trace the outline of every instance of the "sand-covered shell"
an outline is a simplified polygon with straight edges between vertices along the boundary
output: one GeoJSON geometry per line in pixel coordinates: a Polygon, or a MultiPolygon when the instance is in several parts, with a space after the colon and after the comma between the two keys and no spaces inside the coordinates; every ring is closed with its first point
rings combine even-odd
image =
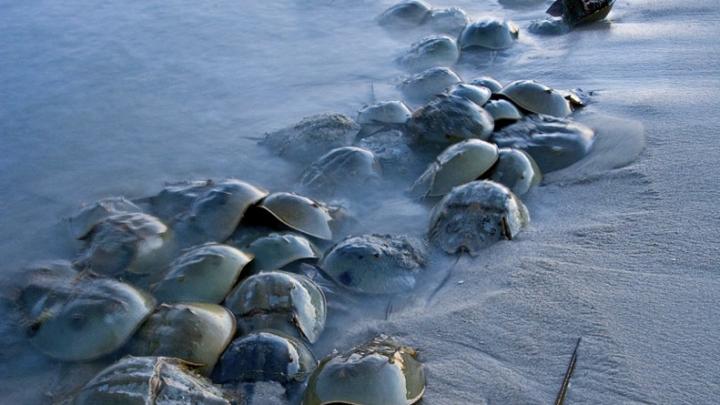
{"type": "Polygon", "coordinates": [[[491,140],[501,147],[510,147],[523,150],[530,154],[544,174],[567,167],[586,156],[592,147],[595,135],[592,129],[580,123],[564,119],[541,115],[537,116],[528,115],[521,120],[494,133],[491,140]]]}
{"type": "Polygon", "coordinates": [[[348,146],[334,149],[330,151],[311,164],[303,173],[300,180],[300,185],[314,195],[331,196],[338,193],[349,193],[360,190],[364,187],[377,183],[382,178],[382,170],[380,164],[371,151],[357,146],[348,146]]]}
{"type": "Polygon", "coordinates": [[[261,143],[278,155],[290,160],[302,163],[308,163],[335,148],[352,145],[361,127],[353,119],[345,115],[337,113],[324,113],[303,118],[300,122],[288,127],[275,131],[267,133],[261,143]]]}
{"type": "Polygon", "coordinates": [[[59,289],[51,292],[42,310],[36,318],[29,320],[30,324],[28,331],[30,342],[42,352],[53,358],[64,361],[85,361],[92,360],[113,352],[122,346],[153,310],[155,302],[152,297],[128,284],[108,279],[85,278],[59,289]]]}
{"type": "Polygon", "coordinates": [[[510,21],[493,18],[485,18],[466,25],[460,36],[458,42],[460,49],[464,50],[470,48],[477,47],[495,50],[500,50],[510,48],[518,38],[519,34],[519,27],[510,21]]]}
{"type": "Polygon", "coordinates": [[[534,186],[538,185],[542,179],[542,174],[539,167],[528,153],[521,150],[510,148],[500,148],[499,153],[498,162],[492,169],[488,178],[507,187],[516,195],[520,196],[528,192],[534,186]]]}
{"type": "Polygon", "coordinates": [[[545,19],[532,21],[528,27],[528,31],[534,34],[539,35],[544,35],[549,36],[566,34],[572,29],[563,19],[553,18],[547,18],[545,19]]]}
{"type": "Polygon", "coordinates": [[[232,342],[221,358],[213,373],[213,381],[222,384],[232,385],[246,382],[273,381],[288,386],[303,383],[317,366],[317,361],[308,347],[301,341],[277,331],[258,331],[238,338],[232,342]]]}
{"type": "Polygon", "coordinates": [[[36,319],[47,308],[51,307],[55,301],[66,298],[64,292],[72,291],[72,285],[80,275],[69,261],[61,260],[45,261],[34,263],[24,269],[17,275],[10,278],[9,282],[17,293],[11,296],[20,311],[26,319],[36,319]]]}
{"type": "Polygon", "coordinates": [[[231,246],[213,243],[209,243],[189,249],[171,263],[168,271],[160,281],[154,285],[153,292],[160,302],[200,302],[217,304],[221,302],[234,286],[245,266],[252,260],[252,256],[231,246]]]}
{"type": "Polygon", "coordinates": [[[467,183],[479,178],[494,166],[498,159],[498,147],[491,143],[475,139],[471,139],[450,146],[441,153],[412,186],[410,194],[418,198],[443,196],[456,186],[467,183]]]}
{"type": "Polygon", "coordinates": [[[89,243],[78,263],[84,267],[89,267],[93,272],[110,276],[119,276],[124,272],[139,274],[148,274],[155,273],[161,270],[169,248],[170,234],[168,227],[155,217],[144,213],[127,213],[114,215],[106,218],[96,225],[89,237],[89,243]]]}
{"type": "Polygon", "coordinates": [[[455,72],[448,68],[444,67],[434,67],[414,75],[404,80],[399,87],[405,97],[410,101],[416,103],[423,103],[442,93],[447,89],[456,84],[463,81],[455,72]]]}
{"type": "Polygon", "coordinates": [[[482,107],[489,113],[490,113],[496,123],[501,122],[513,122],[520,119],[524,116],[515,105],[508,101],[503,99],[497,100],[490,100],[482,107]]]}
{"type": "Polygon", "coordinates": [[[385,130],[364,138],[357,145],[372,151],[376,158],[380,163],[383,169],[383,176],[397,174],[403,175],[414,171],[418,165],[422,166],[421,159],[414,152],[411,147],[412,139],[402,131],[398,130],[385,130]]]}
{"type": "Polygon", "coordinates": [[[544,114],[562,118],[567,116],[572,113],[572,109],[568,100],[558,91],[532,80],[519,80],[510,83],[501,90],[498,94],[508,99],[518,106],[528,111],[538,114],[544,114]]]}
{"type": "Polygon", "coordinates": [[[454,86],[448,90],[448,94],[451,96],[461,97],[469,100],[480,106],[486,105],[492,94],[490,89],[480,86],[465,83],[461,83],[454,86]]]}
{"type": "Polygon", "coordinates": [[[129,348],[129,353],[136,356],[164,356],[178,358],[199,365],[198,372],[205,375],[209,375],[220,356],[235,335],[236,327],[235,318],[229,310],[219,305],[202,303],[183,303],[181,304],[162,304],[156,310],[145,322],[132,339],[129,348]]]}
{"type": "Polygon", "coordinates": [[[433,35],[421,39],[413,44],[402,56],[397,59],[398,64],[404,68],[411,71],[421,71],[432,67],[451,66],[455,64],[459,57],[459,51],[455,39],[445,35],[433,35]]]}
{"type": "Polygon", "coordinates": [[[269,194],[258,206],[258,207],[266,211],[283,224],[292,229],[319,239],[332,240],[332,231],[330,225],[332,218],[326,207],[311,199],[293,193],[281,192],[269,194]]]}
{"type": "Polygon", "coordinates": [[[456,36],[460,34],[469,21],[469,19],[465,11],[457,7],[451,7],[447,8],[437,8],[431,10],[428,21],[431,29],[435,32],[456,36]]]}
{"type": "Polygon", "coordinates": [[[281,271],[269,271],[254,275],[240,283],[226,299],[225,304],[236,316],[240,333],[245,334],[258,330],[267,329],[279,330],[289,335],[304,338],[313,343],[318,339],[324,328],[327,314],[327,303],[324,295],[318,286],[310,279],[302,275],[281,271]]]}
{"type": "Polygon", "coordinates": [[[501,91],[503,87],[501,83],[495,79],[489,76],[482,76],[474,79],[470,81],[470,84],[487,88],[491,90],[493,94],[495,94],[501,91]]]}
{"type": "Polygon", "coordinates": [[[415,111],[408,123],[408,130],[424,141],[446,144],[473,138],[484,140],[488,139],[494,128],[494,123],[491,115],[478,105],[470,100],[461,97],[441,96],[415,111]]]}
{"type": "Polygon", "coordinates": [[[350,236],[339,242],[327,253],[320,265],[324,272],[338,284],[353,291],[362,293],[375,294],[408,293],[415,287],[417,277],[425,266],[427,254],[425,247],[419,240],[402,235],[389,235],[367,234],[358,236],[350,236]]]}
{"type": "Polygon", "coordinates": [[[72,236],[77,239],[82,239],[88,235],[96,225],[106,218],[118,214],[125,213],[142,212],[142,209],[130,201],[123,197],[108,197],[100,200],[92,204],[85,206],[68,219],[72,236]]]}
{"type": "Polygon", "coordinates": [[[196,373],[197,366],[176,358],[164,357],[139,357],[127,356],[101,371],[78,392],[73,401],[74,405],[123,405],[136,404],[140,405],[153,404],[162,405],[187,404],[228,405],[236,402],[207,379],[196,373]]]}
{"type": "Polygon", "coordinates": [[[271,233],[273,234],[256,239],[248,245],[246,250],[251,253],[254,257],[252,266],[254,271],[267,271],[280,269],[287,265],[300,260],[314,260],[319,259],[321,255],[316,246],[305,237],[291,233],[271,233]]]}
{"type": "Polygon", "coordinates": [[[324,359],[309,379],[303,405],[344,404],[371,405],[381,404],[386,405],[407,405],[417,403],[425,392],[425,375],[423,365],[416,358],[416,352],[413,348],[401,345],[393,339],[386,336],[382,335],[343,354],[334,354],[324,359]]]}
{"type": "Polygon", "coordinates": [[[529,223],[529,214],[523,203],[506,187],[492,181],[481,180],[472,182],[456,187],[437,204],[431,215],[428,237],[431,242],[449,254],[453,254],[465,251],[472,255],[476,255],[484,248],[500,240],[506,239],[511,240],[529,223]]]}
{"type": "Polygon", "coordinates": [[[410,117],[412,113],[408,107],[401,101],[392,100],[382,101],[370,105],[366,105],[358,111],[357,122],[362,125],[374,125],[395,124],[404,124],[410,117]]]}
{"type": "Polygon", "coordinates": [[[383,12],[377,19],[378,23],[382,26],[393,28],[408,28],[420,25],[425,22],[431,8],[426,2],[417,0],[404,1],[392,6],[383,12]]]}

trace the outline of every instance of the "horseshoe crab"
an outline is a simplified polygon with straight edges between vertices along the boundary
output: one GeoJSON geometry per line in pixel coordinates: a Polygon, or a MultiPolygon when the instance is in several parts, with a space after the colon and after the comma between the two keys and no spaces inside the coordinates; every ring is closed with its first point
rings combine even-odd
{"type": "Polygon", "coordinates": [[[46,355],[62,361],[86,361],[96,359],[112,352],[121,347],[152,311],[155,305],[153,298],[127,284],[108,279],[91,279],[85,278],[49,293],[39,314],[35,319],[31,319],[28,334],[33,345],[46,355]]]}
{"type": "Polygon", "coordinates": [[[348,146],[334,149],[322,156],[305,170],[300,180],[302,186],[313,193],[328,196],[337,193],[347,193],[378,182],[382,176],[380,165],[371,151],[355,146],[348,146]]]}
{"type": "Polygon", "coordinates": [[[403,28],[407,28],[420,25],[425,21],[431,9],[429,5],[423,1],[415,0],[410,0],[399,3],[389,8],[380,15],[377,20],[381,26],[403,28]]]}
{"type": "Polygon", "coordinates": [[[491,90],[487,88],[475,85],[464,83],[460,83],[448,90],[448,94],[451,96],[461,97],[469,100],[482,107],[490,98],[492,94],[491,90]]]}
{"type": "Polygon", "coordinates": [[[501,147],[510,147],[526,151],[535,161],[543,173],[547,173],[567,167],[586,156],[592,146],[595,134],[592,129],[582,124],[564,119],[541,115],[539,116],[526,116],[521,120],[494,133],[491,140],[501,147]]]}
{"type": "Polygon", "coordinates": [[[569,101],[559,92],[549,87],[532,80],[519,80],[511,83],[504,87],[498,94],[508,99],[518,106],[533,113],[549,115],[562,118],[568,116],[572,111],[569,101]]]}
{"type": "Polygon", "coordinates": [[[457,61],[459,57],[459,51],[455,40],[445,35],[434,35],[423,38],[412,44],[409,50],[403,55],[397,59],[397,63],[404,68],[411,71],[421,71],[433,67],[454,65],[457,61]]]}
{"type": "Polygon", "coordinates": [[[161,304],[138,331],[131,341],[129,351],[132,355],[141,356],[162,356],[175,357],[199,365],[198,372],[204,375],[209,375],[218,359],[232,339],[236,330],[236,323],[233,314],[227,309],[219,305],[199,303],[186,303],[184,304],[161,304]]]}
{"type": "Polygon", "coordinates": [[[471,81],[470,84],[483,87],[490,89],[493,94],[495,94],[501,91],[503,87],[502,84],[493,78],[488,76],[481,76],[471,81]]]}
{"type": "Polygon", "coordinates": [[[360,129],[359,125],[348,116],[337,113],[325,113],[304,118],[297,124],[272,132],[266,133],[264,139],[260,142],[278,155],[293,161],[303,163],[308,163],[320,156],[335,148],[351,145],[360,129]]]}
{"type": "Polygon", "coordinates": [[[357,122],[364,127],[362,133],[369,133],[369,135],[378,130],[388,127],[394,127],[403,125],[410,117],[412,113],[408,107],[402,101],[383,101],[365,106],[358,111],[357,122]],[[370,127],[372,130],[366,130],[365,127],[370,127]]]}
{"type": "Polygon", "coordinates": [[[247,250],[254,255],[253,265],[253,270],[258,271],[267,271],[280,269],[289,264],[301,260],[315,260],[320,258],[320,253],[313,243],[304,237],[290,233],[274,233],[257,239],[248,245],[247,250]]]}
{"type": "Polygon", "coordinates": [[[213,380],[221,384],[236,384],[246,382],[269,381],[275,381],[287,387],[303,383],[317,366],[317,361],[306,345],[299,340],[275,331],[258,331],[241,337],[233,341],[222,356],[213,373],[213,380]]]}
{"type": "Polygon", "coordinates": [[[284,192],[280,192],[270,194],[258,204],[258,207],[266,211],[283,224],[292,229],[319,239],[332,240],[332,232],[330,226],[331,217],[326,207],[310,199],[296,194],[284,192]]]}
{"type": "Polygon", "coordinates": [[[483,140],[487,140],[494,128],[493,117],[481,107],[471,101],[461,97],[441,96],[415,111],[408,123],[408,130],[424,140],[435,143],[451,143],[461,140],[476,138],[483,140]]]}
{"type": "Polygon", "coordinates": [[[478,179],[498,162],[498,149],[496,145],[478,139],[471,139],[450,146],[442,152],[413,185],[410,194],[418,198],[442,196],[448,193],[454,187],[478,179]]]}
{"type": "Polygon", "coordinates": [[[493,50],[503,50],[511,47],[518,38],[519,34],[519,27],[510,21],[491,18],[485,18],[467,25],[460,35],[458,42],[461,50],[477,47],[485,48],[493,50]]]}
{"type": "Polygon", "coordinates": [[[557,17],[562,16],[564,21],[571,26],[586,24],[602,20],[608,16],[616,0],[556,0],[548,9],[546,12],[551,15],[557,17]]]}
{"type": "Polygon", "coordinates": [[[564,20],[560,19],[549,18],[545,19],[532,21],[528,27],[528,31],[534,34],[539,35],[562,35],[567,33],[572,29],[564,20]]]}
{"type": "Polygon", "coordinates": [[[499,100],[492,100],[486,103],[483,107],[493,117],[495,124],[503,124],[516,121],[521,119],[523,115],[514,104],[506,100],[501,99],[499,100]]]}
{"type": "Polygon", "coordinates": [[[334,354],[324,359],[310,377],[303,404],[307,405],[346,404],[371,405],[377,404],[390,405],[407,405],[417,403],[425,392],[425,377],[423,365],[417,359],[417,353],[413,348],[401,345],[391,338],[381,335],[370,341],[343,354],[334,354]]]}
{"type": "Polygon", "coordinates": [[[429,17],[429,22],[430,26],[433,31],[450,35],[458,36],[469,21],[466,13],[461,8],[455,7],[451,7],[449,8],[435,9],[431,10],[429,17]]]}
{"type": "Polygon", "coordinates": [[[12,298],[26,319],[36,319],[45,309],[54,305],[52,301],[63,298],[62,294],[52,294],[56,291],[68,291],[80,274],[74,268],[70,262],[62,260],[42,262],[35,263],[25,269],[16,277],[12,277],[11,284],[17,292],[12,298]]]}
{"type": "Polygon", "coordinates": [[[448,68],[442,67],[434,67],[414,75],[404,80],[399,86],[401,91],[407,99],[413,102],[423,103],[442,93],[452,85],[463,82],[455,72],[448,68]]]}
{"type": "Polygon", "coordinates": [[[226,299],[225,304],[236,315],[239,329],[243,335],[261,329],[269,329],[278,330],[289,335],[307,339],[311,343],[317,341],[325,325],[327,306],[324,294],[314,282],[305,276],[281,271],[271,271],[260,273],[252,276],[240,283],[226,299]]]}
{"type": "Polygon", "coordinates": [[[530,188],[539,184],[543,178],[540,169],[529,154],[521,150],[509,148],[501,148],[499,151],[498,162],[493,168],[490,174],[489,179],[504,185],[510,189],[514,194],[519,196],[528,192],[530,188]]]}
{"type": "Polygon", "coordinates": [[[113,215],[124,213],[133,213],[142,212],[141,208],[123,197],[108,197],[100,200],[92,204],[82,208],[74,215],[68,219],[72,236],[77,239],[82,239],[86,237],[96,225],[106,218],[113,215]]]}
{"type": "Polygon", "coordinates": [[[168,271],[161,281],[154,285],[153,292],[160,302],[197,302],[218,304],[223,300],[235,284],[246,265],[252,260],[252,256],[230,246],[213,243],[209,243],[189,249],[171,263],[168,271]]]}
{"type": "Polygon", "coordinates": [[[146,275],[156,272],[161,268],[170,244],[170,233],[167,227],[155,217],[142,213],[127,213],[114,215],[106,218],[96,225],[89,237],[89,244],[86,250],[78,261],[81,267],[87,267],[100,274],[111,276],[118,276],[124,272],[146,275]]]}
{"type": "Polygon", "coordinates": [[[399,130],[390,130],[376,133],[361,140],[357,145],[373,152],[373,153],[383,169],[383,174],[406,174],[413,171],[415,167],[421,164],[419,159],[410,147],[412,140],[403,132],[399,130]]]}
{"type": "Polygon", "coordinates": [[[320,266],[327,275],[338,284],[353,291],[370,294],[386,294],[407,292],[413,289],[416,282],[416,278],[425,264],[427,254],[425,248],[421,242],[411,237],[373,234],[348,237],[338,243],[327,253],[320,266]]]}
{"type": "Polygon", "coordinates": [[[186,214],[189,210],[195,200],[203,193],[215,184],[212,180],[201,180],[197,181],[185,181],[166,184],[158,194],[148,197],[139,200],[139,203],[147,204],[149,212],[164,221],[173,222],[177,216],[186,214]]]}
{"type": "Polygon", "coordinates": [[[220,389],[216,387],[208,380],[195,373],[197,366],[176,358],[164,357],[137,357],[127,356],[103,370],[85,385],[76,395],[73,403],[77,405],[114,404],[176,404],[185,403],[215,405],[229,405],[236,402],[230,398],[220,389]]]}
{"type": "Polygon", "coordinates": [[[525,206],[508,188],[492,181],[481,180],[472,182],[456,187],[439,202],[432,211],[428,235],[430,241],[449,254],[465,251],[474,256],[478,254],[481,249],[503,239],[512,240],[529,221],[529,215],[525,206]]]}

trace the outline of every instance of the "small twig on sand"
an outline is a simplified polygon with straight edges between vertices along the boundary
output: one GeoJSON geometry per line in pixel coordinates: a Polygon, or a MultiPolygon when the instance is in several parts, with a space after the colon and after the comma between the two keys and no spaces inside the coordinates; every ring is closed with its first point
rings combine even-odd
{"type": "Polygon", "coordinates": [[[564,376],[563,382],[555,401],[555,405],[563,405],[568,388],[571,377],[575,368],[577,357],[577,352],[582,338],[579,337],[576,344],[569,363],[568,367],[564,376]]]}
{"type": "Polygon", "coordinates": [[[464,252],[461,252],[453,263],[447,271],[446,275],[437,287],[433,291],[428,298],[426,302],[426,308],[430,306],[435,295],[446,285],[450,278],[456,265],[458,263],[464,252]]]}

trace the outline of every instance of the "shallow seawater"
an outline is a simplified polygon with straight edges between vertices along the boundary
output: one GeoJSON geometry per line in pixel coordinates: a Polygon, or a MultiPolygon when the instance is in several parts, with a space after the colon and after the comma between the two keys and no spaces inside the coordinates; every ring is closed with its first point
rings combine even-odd
{"type": "MultiPolygon", "coordinates": [[[[64,221],[78,206],[108,196],[142,197],[158,191],[164,183],[192,179],[237,177],[272,190],[296,190],[301,167],[278,158],[257,144],[263,133],[292,124],[305,116],[329,111],[352,115],[367,102],[401,97],[396,86],[406,74],[392,60],[427,31],[387,32],[373,20],[392,1],[294,0],[193,3],[145,1],[98,5],[87,1],[0,2],[0,181],[2,217],[0,225],[1,283],[27,263],[42,259],[73,258],[78,248],[68,235],[64,221]]],[[[348,315],[336,317],[316,349],[319,354],[348,347],[362,336],[381,331],[398,314],[402,320],[389,326],[415,342],[459,341],[461,337],[431,336],[412,338],[414,330],[401,330],[421,322],[435,306],[435,288],[450,270],[481,268],[483,277],[473,296],[488,306],[516,281],[489,270],[500,256],[504,266],[514,266],[516,256],[553,248],[543,245],[543,228],[562,234],[567,201],[557,201],[554,193],[565,184],[591,182],[637,161],[646,148],[645,113],[654,114],[660,95],[682,91],[668,84],[673,78],[690,76],[686,64],[699,71],[696,86],[718,84],[702,74],[705,64],[683,55],[682,45],[707,31],[692,25],[704,7],[681,7],[674,12],[691,26],[685,30],[652,8],[670,8],[669,2],[619,2],[609,20],[562,36],[542,37],[522,32],[518,43],[508,51],[465,54],[455,69],[465,80],[488,74],[503,82],[531,78],[561,89],[580,88],[593,93],[590,104],[575,117],[599,133],[589,157],[569,168],[546,176],[544,186],[530,193],[526,201],[536,222],[517,248],[506,242],[485,257],[456,259],[434,254],[427,275],[416,294],[390,302],[382,299],[351,302],[348,315]],[[672,34],[677,53],[669,60],[645,51],[648,47],[664,49],[663,38],[672,34]]],[[[28,403],[44,401],[46,395],[66,394],[109,360],[85,365],[59,365],[30,349],[13,321],[0,326],[2,397],[28,403]]],[[[401,233],[423,236],[431,207],[408,199],[404,192],[414,179],[390,181],[356,199],[342,201],[358,218],[350,232],[401,233]]],[[[473,17],[489,15],[513,18],[524,31],[531,21],[542,17],[547,4],[509,9],[491,1],[433,1],[434,6],[461,6],[473,17]]],[[[507,372],[506,387],[524,386],[520,398],[535,398],[552,392],[525,371],[509,372],[499,356],[497,368],[507,372]]],[[[470,403],[467,393],[438,391],[454,385],[431,371],[429,403],[470,403]]],[[[428,349],[435,370],[447,370],[442,356],[428,349]]],[[[535,351],[536,342],[509,342],[535,351]]]]}

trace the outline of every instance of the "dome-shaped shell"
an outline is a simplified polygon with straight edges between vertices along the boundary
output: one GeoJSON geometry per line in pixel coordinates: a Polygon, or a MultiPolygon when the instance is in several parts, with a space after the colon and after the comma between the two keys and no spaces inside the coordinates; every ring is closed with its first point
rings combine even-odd
{"type": "Polygon", "coordinates": [[[431,10],[429,17],[429,22],[431,29],[435,32],[456,36],[460,34],[469,21],[467,14],[461,8],[455,7],[450,7],[448,8],[438,8],[431,10]]]}
{"type": "Polygon", "coordinates": [[[162,262],[165,258],[166,252],[170,238],[170,233],[166,225],[155,217],[141,213],[128,213],[114,215],[106,218],[96,225],[89,237],[89,244],[79,261],[80,266],[89,267],[94,272],[105,275],[118,276],[124,271],[139,274],[148,274],[156,272],[162,269],[162,262]]]}
{"type": "Polygon", "coordinates": [[[320,239],[331,240],[333,235],[329,224],[332,218],[325,207],[317,202],[305,197],[296,194],[284,192],[279,192],[271,194],[261,201],[258,207],[266,211],[282,223],[290,228],[303,233],[320,239]]]}
{"type": "Polygon", "coordinates": [[[299,340],[275,331],[258,331],[238,338],[232,342],[221,358],[213,373],[213,381],[222,384],[236,384],[245,382],[274,381],[284,385],[290,385],[304,382],[317,366],[317,361],[306,345],[299,340]]]}
{"type": "Polygon", "coordinates": [[[302,236],[289,233],[274,233],[257,239],[248,245],[247,250],[254,256],[253,263],[253,268],[255,271],[272,270],[280,269],[289,264],[299,260],[318,259],[320,254],[315,246],[309,240],[302,236]]]}
{"type": "Polygon", "coordinates": [[[548,18],[544,19],[532,21],[528,27],[528,31],[534,34],[539,35],[548,35],[546,36],[562,35],[567,33],[572,29],[563,19],[548,18]]]}
{"type": "Polygon", "coordinates": [[[382,175],[381,166],[371,151],[363,148],[352,146],[334,149],[322,156],[305,170],[300,180],[300,184],[312,193],[327,196],[355,191],[359,188],[379,181],[382,175]]]}
{"type": "Polygon", "coordinates": [[[427,17],[431,8],[426,2],[417,0],[411,0],[407,1],[404,1],[393,6],[384,11],[377,19],[378,23],[383,26],[402,28],[403,27],[410,27],[419,25],[423,23],[427,17]]]}
{"type": "Polygon", "coordinates": [[[470,84],[487,88],[491,90],[493,94],[497,93],[501,91],[503,87],[501,83],[493,78],[488,76],[481,76],[470,81],[470,84]]]}
{"type": "Polygon", "coordinates": [[[490,174],[489,179],[506,186],[516,195],[520,196],[528,192],[534,186],[538,185],[542,179],[541,171],[531,156],[525,152],[521,150],[509,148],[500,148],[498,162],[493,168],[490,174]]]}
{"type": "Polygon", "coordinates": [[[492,94],[490,89],[480,86],[465,83],[461,83],[454,86],[448,90],[448,94],[451,96],[461,97],[469,100],[480,106],[486,105],[492,94]]]}
{"type": "Polygon", "coordinates": [[[451,66],[455,64],[459,57],[459,51],[455,39],[449,37],[445,35],[434,35],[423,38],[412,44],[410,48],[402,56],[397,59],[398,64],[409,71],[421,71],[432,67],[447,66],[451,66]]]}
{"type": "Polygon", "coordinates": [[[404,80],[399,87],[405,97],[412,102],[422,103],[430,100],[434,97],[440,94],[453,85],[462,82],[461,78],[451,69],[443,67],[434,67],[414,75],[404,80]]]}
{"type": "Polygon", "coordinates": [[[42,313],[35,319],[30,320],[29,334],[31,343],[46,355],[62,361],[86,361],[95,359],[112,352],[121,347],[152,311],[155,305],[153,298],[128,284],[106,279],[85,279],[67,286],[66,290],[51,292],[63,298],[47,300],[49,305],[44,307],[42,313]]]}
{"type": "Polygon", "coordinates": [[[511,83],[504,87],[498,94],[505,97],[520,107],[531,112],[539,114],[544,114],[563,118],[572,113],[571,105],[568,100],[559,92],[549,87],[532,80],[519,80],[511,83]]]}
{"type": "Polygon", "coordinates": [[[200,302],[218,304],[223,300],[235,284],[246,265],[252,260],[252,256],[230,246],[213,243],[209,243],[189,249],[171,263],[170,267],[163,279],[154,286],[153,292],[160,302],[200,302]]]}
{"type": "Polygon", "coordinates": [[[141,208],[123,197],[108,197],[100,200],[90,205],[84,207],[68,219],[72,236],[77,239],[82,239],[88,235],[96,225],[106,218],[118,214],[125,213],[142,212],[141,208]]]}
{"type": "Polygon", "coordinates": [[[320,266],[326,274],[338,284],[357,292],[373,294],[407,293],[415,287],[416,279],[425,264],[427,254],[422,243],[416,239],[404,236],[382,235],[372,234],[348,237],[338,243],[327,253],[320,266]]]}
{"type": "Polygon", "coordinates": [[[425,376],[423,366],[416,358],[415,349],[400,345],[390,338],[381,335],[367,343],[351,350],[344,354],[333,354],[322,361],[309,380],[303,403],[305,405],[327,405],[336,403],[366,405],[378,404],[389,405],[408,405],[418,402],[425,392],[425,376]]]}
{"type": "Polygon", "coordinates": [[[192,404],[219,405],[229,405],[236,402],[231,400],[222,390],[215,386],[207,379],[195,373],[196,366],[176,358],[162,357],[137,357],[127,356],[101,371],[78,392],[74,399],[73,404],[77,405],[116,404],[150,404],[165,405],[185,403],[192,404]]]}
{"type": "Polygon", "coordinates": [[[512,46],[517,39],[519,34],[519,28],[513,22],[505,20],[501,20],[493,18],[485,18],[467,25],[460,35],[458,42],[461,50],[473,47],[480,47],[495,50],[499,50],[506,49],[512,46]]]}
{"type": "Polygon", "coordinates": [[[484,181],[475,181],[456,187],[439,202],[432,211],[428,235],[430,241],[448,253],[452,254],[465,251],[474,256],[482,249],[502,239],[513,239],[529,221],[529,215],[525,206],[508,188],[495,182],[482,180],[484,181]]]}
{"type": "Polygon", "coordinates": [[[499,100],[492,100],[487,102],[483,107],[493,118],[495,122],[506,120],[507,121],[516,121],[522,118],[523,115],[514,104],[506,100],[501,99],[499,100]]]}
{"type": "Polygon", "coordinates": [[[58,260],[56,261],[45,261],[34,263],[24,269],[16,276],[11,277],[8,281],[17,294],[12,296],[12,300],[17,304],[18,308],[27,319],[36,319],[43,311],[52,306],[53,302],[66,298],[62,291],[70,291],[72,284],[80,275],[69,261],[58,260]]]}
{"type": "Polygon", "coordinates": [[[510,147],[523,150],[530,154],[543,173],[546,173],[569,166],[586,156],[589,152],[593,143],[595,134],[592,129],[582,124],[564,119],[542,116],[526,116],[521,120],[494,133],[491,140],[501,147],[510,147]]]}
{"type": "Polygon", "coordinates": [[[185,181],[167,184],[158,194],[140,200],[148,203],[150,213],[165,221],[173,221],[177,216],[186,214],[196,199],[216,183],[211,180],[199,180],[195,181],[185,181]]]}
{"type": "Polygon", "coordinates": [[[422,166],[423,163],[418,155],[414,153],[411,147],[412,140],[405,132],[398,130],[386,130],[374,134],[364,138],[358,143],[358,146],[371,150],[382,166],[384,175],[393,174],[400,174],[404,175],[415,170],[417,166],[422,166]]]}
{"type": "Polygon", "coordinates": [[[425,141],[436,143],[450,143],[473,138],[485,140],[490,136],[494,127],[492,116],[481,107],[469,100],[459,97],[446,96],[439,97],[417,110],[409,121],[408,126],[409,131],[425,141]]]}
{"type": "Polygon", "coordinates": [[[362,125],[371,124],[404,124],[410,117],[412,113],[408,107],[401,101],[392,101],[383,101],[365,106],[358,111],[357,122],[362,125]]]}
{"type": "Polygon", "coordinates": [[[161,304],[156,310],[145,322],[135,335],[131,341],[129,349],[130,354],[138,356],[164,356],[177,358],[200,365],[198,372],[208,376],[218,359],[234,336],[236,328],[235,318],[229,310],[219,305],[201,303],[161,304]]]}
{"type": "Polygon", "coordinates": [[[496,145],[480,140],[472,139],[452,145],[442,152],[413,185],[411,189],[411,195],[421,198],[446,195],[454,187],[474,180],[479,178],[495,165],[498,159],[498,149],[496,145]]]}
{"type": "Polygon", "coordinates": [[[269,329],[278,330],[291,335],[305,338],[313,344],[319,337],[324,328],[327,312],[327,306],[324,294],[314,282],[305,276],[281,271],[270,271],[256,274],[241,282],[226,299],[225,304],[236,316],[240,332],[245,334],[262,329],[269,329]]]}

